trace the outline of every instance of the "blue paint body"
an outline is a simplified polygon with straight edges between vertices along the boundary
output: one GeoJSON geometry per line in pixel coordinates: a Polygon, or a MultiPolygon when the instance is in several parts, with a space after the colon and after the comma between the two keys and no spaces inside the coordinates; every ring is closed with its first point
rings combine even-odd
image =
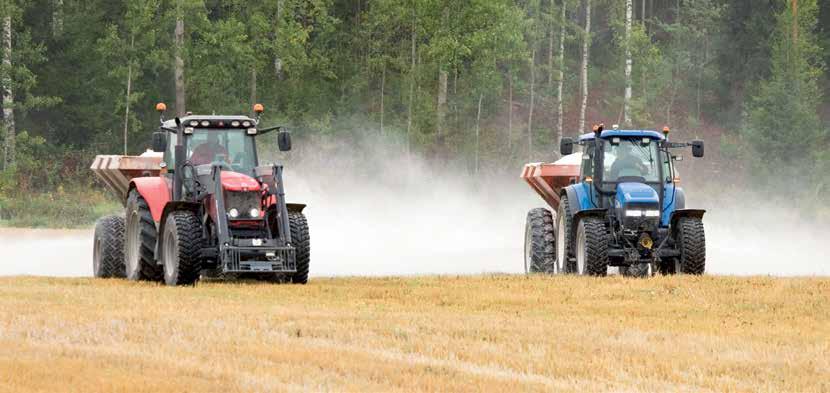
{"type": "MultiPolygon", "coordinates": [[[[618,184],[616,194],[613,198],[612,204],[617,207],[633,204],[644,205],[650,204],[655,206],[659,204],[658,186],[641,183],[626,182],[618,184]]],[[[565,191],[569,197],[571,214],[575,214],[580,211],[590,209],[600,208],[600,196],[591,183],[582,182],[565,187],[565,191]]],[[[672,183],[667,183],[663,185],[664,194],[660,220],[660,227],[669,227],[672,213],[676,210],[685,208],[685,196],[683,190],[672,183]]],[[[649,130],[606,130],[601,133],[601,139],[609,139],[614,137],[629,138],[649,138],[660,142],[665,139],[664,135],[658,132],[649,130]]],[[[595,139],[595,133],[589,133],[579,136],[579,142],[589,141],[595,139]]]]}

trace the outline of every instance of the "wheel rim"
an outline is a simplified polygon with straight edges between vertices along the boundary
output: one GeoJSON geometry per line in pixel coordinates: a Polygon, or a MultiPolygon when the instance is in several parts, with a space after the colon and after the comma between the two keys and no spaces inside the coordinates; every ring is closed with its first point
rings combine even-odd
{"type": "Polygon", "coordinates": [[[561,214],[558,220],[556,246],[556,258],[555,263],[557,267],[557,272],[564,272],[565,250],[565,234],[564,230],[565,224],[565,218],[561,214]]]}
{"type": "Polygon", "coordinates": [[[174,227],[173,228],[168,227],[165,232],[164,243],[164,250],[163,254],[165,279],[169,282],[171,281],[175,272],[175,268],[178,256],[176,251],[177,247],[174,227]]]}
{"type": "Polygon", "coordinates": [[[100,269],[100,256],[101,252],[100,250],[101,246],[101,242],[100,238],[96,237],[94,242],[93,255],[93,275],[97,276],[100,269]]]}
{"type": "Polygon", "coordinates": [[[525,237],[524,254],[524,261],[525,273],[527,274],[531,273],[532,263],[532,237],[530,225],[526,225],[525,237]]]}
{"type": "Polygon", "coordinates": [[[577,271],[578,274],[584,274],[585,270],[585,232],[584,227],[582,223],[578,226],[576,241],[577,271]]]}
{"type": "Polygon", "coordinates": [[[138,270],[138,264],[140,241],[139,237],[140,235],[138,215],[136,211],[132,211],[127,220],[126,241],[127,239],[126,256],[126,273],[128,278],[132,278],[136,277],[136,273],[138,270]]]}

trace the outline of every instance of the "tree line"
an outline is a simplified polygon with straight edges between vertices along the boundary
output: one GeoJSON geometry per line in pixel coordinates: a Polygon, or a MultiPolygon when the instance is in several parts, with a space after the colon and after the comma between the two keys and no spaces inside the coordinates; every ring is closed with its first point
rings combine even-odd
{"type": "Polygon", "coordinates": [[[250,113],[253,102],[264,103],[272,120],[291,125],[299,135],[340,136],[367,131],[398,138],[404,151],[463,162],[472,170],[555,158],[559,138],[585,132],[593,122],[602,121],[638,128],[671,127],[689,138],[704,133],[723,135],[724,152],[743,159],[759,178],[789,167],[808,172],[815,181],[814,192],[826,191],[830,157],[823,95],[830,87],[824,65],[828,59],[830,6],[811,0],[314,0],[75,0],[5,0],[0,8],[2,20],[0,82],[2,88],[3,168],[7,177],[38,170],[24,167],[38,154],[56,156],[63,166],[83,168],[91,155],[103,153],[138,153],[148,146],[149,136],[159,119],[153,103],[164,100],[175,113],[250,113]]]}

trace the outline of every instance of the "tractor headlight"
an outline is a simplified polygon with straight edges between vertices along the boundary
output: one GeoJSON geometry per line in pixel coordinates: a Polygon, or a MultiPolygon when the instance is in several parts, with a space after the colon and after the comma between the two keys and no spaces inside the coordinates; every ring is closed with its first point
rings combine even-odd
{"type": "Polygon", "coordinates": [[[260,210],[256,208],[252,208],[249,212],[251,218],[258,218],[260,214],[260,210]]]}
{"type": "Polygon", "coordinates": [[[233,218],[237,218],[239,215],[239,211],[235,208],[231,208],[228,212],[229,217],[233,218]]]}
{"type": "Polygon", "coordinates": [[[625,217],[659,217],[659,210],[645,210],[631,209],[625,211],[625,217]]]}

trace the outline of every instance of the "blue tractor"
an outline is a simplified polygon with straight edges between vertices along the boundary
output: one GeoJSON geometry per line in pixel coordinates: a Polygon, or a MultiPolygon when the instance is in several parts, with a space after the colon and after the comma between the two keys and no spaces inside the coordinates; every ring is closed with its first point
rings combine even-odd
{"type": "Polygon", "coordinates": [[[594,127],[594,132],[582,135],[577,140],[562,138],[560,149],[564,161],[571,155],[570,165],[544,164],[529,164],[543,167],[537,169],[526,167],[524,177],[551,206],[556,214],[545,208],[532,209],[528,215],[525,246],[525,264],[527,272],[542,272],[602,276],[606,275],[609,267],[617,267],[623,275],[642,277],[657,273],[668,274],[704,274],[706,257],[703,218],[705,210],[685,208],[685,192],[679,187],[674,162],[683,158],[673,154],[672,150],[691,147],[693,157],[704,157],[704,145],[702,141],[687,143],[669,142],[667,127],[662,133],[648,130],[605,130],[602,125],[594,127]],[[572,155],[575,143],[582,147],[582,152],[572,155]],[[562,169],[572,167],[572,172],[562,169]]]}

